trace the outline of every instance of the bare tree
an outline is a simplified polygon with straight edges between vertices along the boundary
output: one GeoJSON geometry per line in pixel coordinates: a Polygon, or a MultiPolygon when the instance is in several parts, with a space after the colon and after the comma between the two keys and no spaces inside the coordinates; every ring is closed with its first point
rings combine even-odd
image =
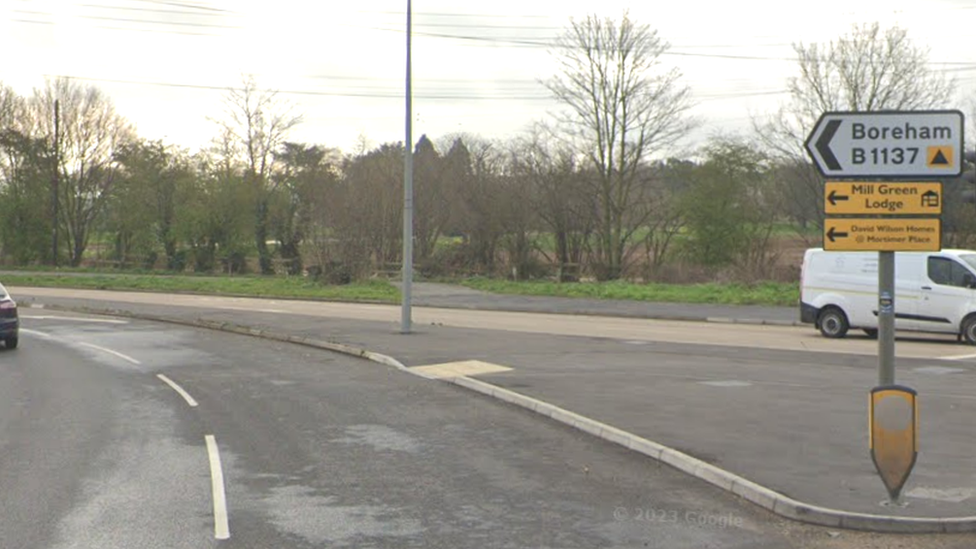
{"type": "Polygon", "coordinates": [[[25,115],[24,110],[24,100],[10,87],[0,82],[0,130],[14,129],[20,126],[25,115]]]}
{"type": "Polygon", "coordinates": [[[596,173],[596,192],[599,221],[596,225],[596,254],[607,279],[621,276],[631,240],[637,228],[643,225],[650,211],[644,202],[644,186],[639,176],[641,164],[649,157],[687,134],[693,124],[686,114],[691,105],[689,89],[679,83],[681,74],[677,69],[665,70],[659,60],[669,47],[648,25],[635,23],[625,11],[620,21],[592,16],[579,21],[573,20],[563,35],[556,40],[552,54],[560,64],[560,73],[545,83],[558,100],[568,108],[562,120],[571,131],[575,143],[591,162],[596,173]]]}
{"type": "Polygon", "coordinates": [[[300,274],[304,268],[302,246],[311,231],[315,210],[324,207],[323,203],[334,195],[341,155],[338,151],[317,146],[297,143],[286,143],[278,156],[283,168],[273,176],[278,179],[279,191],[274,198],[271,216],[274,236],[279,245],[279,253],[287,273],[291,275],[300,274]]]}
{"type": "Polygon", "coordinates": [[[589,236],[593,219],[590,214],[589,201],[579,160],[572,149],[552,139],[552,129],[542,124],[536,124],[515,145],[512,155],[511,168],[520,184],[530,191],[529,202],[541,225],[551,232],[553,239],[551,254],[547,248],[540,248],[540,253],[551,263],[555,264],[560,281],[571,280],[577,277],[583,261],[584,244],[589,236]]]}
{"type": "Polygon", "coordinates": [[[446,191],[444,160],[427,136],[423,135],[415,145],[414,160],[414,234],[417,260],[422,263],[428,262],[434,254],[438,241],[451,218],[450,200],[446,191]]]}
{"type": "Polygon", "coordinates": [[[445,184],[444,189],[453,199],[456,214],[447,232],[463,235],[464,262],[467,269],[481,273],[491,273],[496,267],[499,242],[505,231],[501,205],[503,190],[500,184],[507,158],[502,147],[496,142],[472,134],[457,134],[447,138],[453,141],[443,159],[445,184]]]}
{"type": "Polygon", "coordinates": [[[81,263],[93,227],[112,193],[118,167],[114,157],[120,148],[134,139],[135,133],[130,124],[116,112],[113,103],[96,87],[82,85],[68,78],[61,77],[49,80],[43,89],[36,90],[31,100],[33,131],[39,138],[54,138],[55,100],[60,104],[59,161],[60,180],[59,191],[59,224],[69,242],[69,256],[71,265],[76,266],[81,263]]]}
{"type": "Polygon", "coordinates": [[[294,113],[294,107],[280,98],[277,92],[260,89],[252,76],[246,76],[241,88],[228,90],[224,98],[225,110],[223,119],[217,121],[221,128],[235,140],[245,166],[245,184],[253,194],[254,208],[254,236],[261,272],[268,275],[274,272],[270,252],[267,245],[270,229],[269,213],[271,197],[275,190],[278,180],[271,177],[276,159],[275,153],[284,145],[291,130],[302,121],[302,116],[294,113]]]}
{"type": "MultiPolygon", "coordinates": [[[[790,186],[788,200],[797,217],[808,216],[810,204],[823,204],[823,181],[806,159],[803,143],[821,114],[828,111],[856,111],[905,110],[945,108],[954,93],[955,83],[929,68],[927,51],[911,42],[907,30],[897,27],[883,29],[877,22],[869,25],[854,25],[849,33],[825,44],[794,44],[797,60],[798,75],[788,81],[790,99],[771,119],[754,123],[763,143],[780,162],[788,167],[795,178],[785,183],[790,186]]],[[[815,222],[822,227],[824,209],[819,206],[815,222]]]]}

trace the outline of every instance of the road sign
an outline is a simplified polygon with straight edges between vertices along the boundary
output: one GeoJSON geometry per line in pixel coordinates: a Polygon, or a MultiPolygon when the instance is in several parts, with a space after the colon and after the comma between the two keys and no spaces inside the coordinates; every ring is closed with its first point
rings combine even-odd
{"type": "Polygon", "coordinates": [[[875,387],[870,393],[869,420],[869,448],[878,473],[886,487],[892,501],[897,501],[901,491],[917,460],[918,421],[917,392],[911,388],[893,385],[875,387]]]}
{"type": "Polygon", "coordinates": [[[890,112],[829,112],[822,115],[806,142],[806,148],[824,177],[841,178],[872,177],[955,177],[962,173],[964,115],[959,111],[894,111],[890,112]]]}
{"type": "Polygon", "coordinates": [[[877,215],[938,215],[942,213],[942,184],[933,182],[910,182],[902,183],[880,182],[827,182],[825,186],[825,213],[829,215],[836,214],[877,215]]]}
{"type": "Polygon", "coordinates": [[[833,251],[941,251],[941,219],[937,218],[827,218],[824,224],[824,249],[833,251]]]}

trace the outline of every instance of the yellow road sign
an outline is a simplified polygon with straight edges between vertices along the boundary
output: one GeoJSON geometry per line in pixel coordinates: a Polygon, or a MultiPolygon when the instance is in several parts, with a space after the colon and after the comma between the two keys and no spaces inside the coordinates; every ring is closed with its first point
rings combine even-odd
{"type": "Polygon", "coordinates": [[[833,251],[941,251],[941,220],[937,218],[827,218],[824,225],[824,249],[833,251]]]}
{"type": "Polygon", "coordinates": [[[870,394],[869,417],[869,448],[877,470],[888,491],[892,500],[897,500],[901,490],[916,463],[918,448],[918,421],[917,392],[911,388],[893,385],[873,388],[870,394]]]}
{"type": "Polygon", "coordinates": [[[825,186],[825,214],[886,215],[940,215],[943,209],[942,184],[935,182],[908,182],[904,183],[878,182],[828,182],[825,186]]]}

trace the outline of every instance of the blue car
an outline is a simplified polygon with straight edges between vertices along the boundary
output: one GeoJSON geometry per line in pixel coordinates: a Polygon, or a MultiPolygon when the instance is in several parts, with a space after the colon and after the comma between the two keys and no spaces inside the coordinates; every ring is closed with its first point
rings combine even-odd
{"type": "Polygon", "coordinates": [[[19,338],[19,320],[16,302],[11,297],[4,287],[0,284],[0,337],[4,342],[7,349],[14,349],[18,346],[19,338]]]}

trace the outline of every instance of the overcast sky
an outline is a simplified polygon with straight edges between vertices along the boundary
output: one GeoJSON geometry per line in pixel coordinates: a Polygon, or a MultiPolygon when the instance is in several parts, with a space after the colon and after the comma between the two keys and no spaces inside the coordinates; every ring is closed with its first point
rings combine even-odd
{"type": "MultiPolygon", "coordinates": [[[[220,115],[220,99],[227,87],[239,85],[243,74],[254,74],[260,86],[279,90],[306,117],[292,139],[352,150],[361,134],[373,144],[403,140],[403,101],[405,0],[1,0],[0,11],[0,80],[24,94],[42,85],[46,74],[82,78],[102,88],[143,136],[195,148],[207,142],[217,132],[207,116],[220,115]]],[[[961,98],[976,93],[976,0],[825,0],[806,2],[775,0],[588,1],[496,0],[489,2],[414,0],[414,135],[436,138],[459,131],[491,137],[511,137],[557,108],[539,81],[553,75],[554,65],[545,45],[571,18],[594,13],[618,17],[627,8],[634,19],[651,25],[672,47],[662,62],[680,68],[698,103],[693,113],[705,123],[692,139],[697,142],[714,133],[746,130],[751,116],[772,112],[784,101],[786,80],[794,73],[792,42],[828,41],[848,31],[853,23],[877,22],[905,26],[916,44],[928,48],[934,68],[957,78],[961,98]]]]}

